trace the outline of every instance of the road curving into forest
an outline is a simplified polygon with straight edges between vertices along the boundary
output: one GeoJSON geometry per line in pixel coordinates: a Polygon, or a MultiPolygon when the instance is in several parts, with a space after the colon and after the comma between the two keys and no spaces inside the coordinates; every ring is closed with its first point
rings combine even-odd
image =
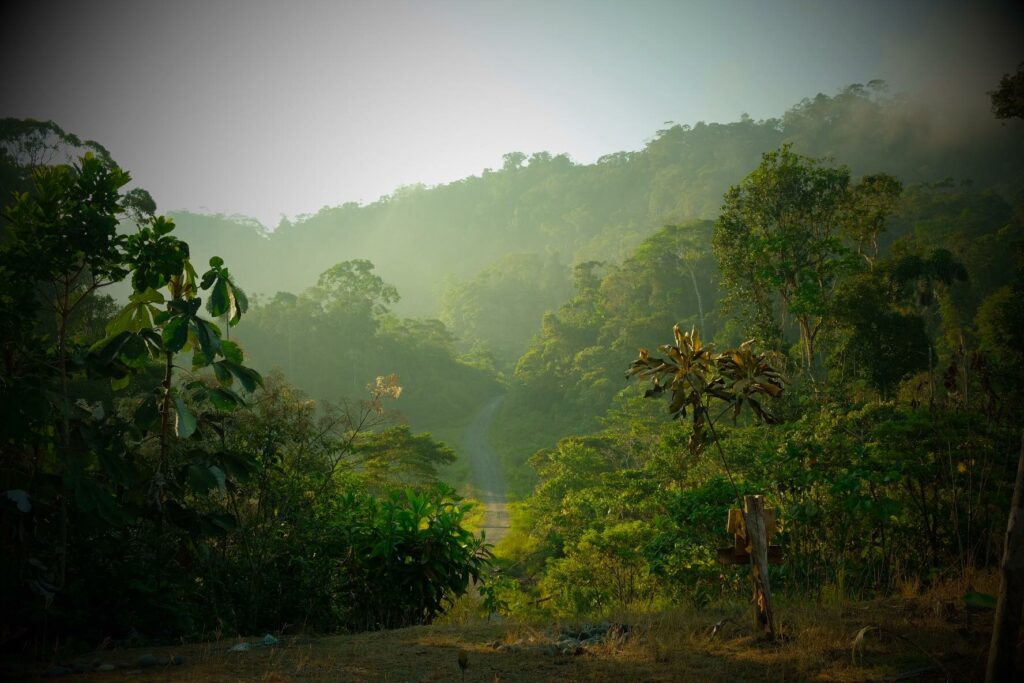
{"type": "Polygon", "coordinates": [[[489,400],[479,409],[466,429],[463,438],[463,451],[469,460],[471,468],[471,483],[475,497],[483,503],[485,511],[484,521],[481,528],[486,532],[486,538],[489,543],[496,544],[507,535],[510,528],[510,521],[505,480],[499,458],[490,441],[490,431],[499,407],[504,399],[503,394],[489,400]]]}

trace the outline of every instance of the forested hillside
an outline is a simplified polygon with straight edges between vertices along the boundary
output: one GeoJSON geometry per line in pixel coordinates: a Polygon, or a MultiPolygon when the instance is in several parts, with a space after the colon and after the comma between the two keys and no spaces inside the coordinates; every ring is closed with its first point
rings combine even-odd
{"type": "MultiPolygon", "coordinates": [[[[711,225],[722,210],[724,192],[756,167],[763,153],[788,143],[794,152],[848,167],[853,180],[884,174],[902,187],[886,209],[885,230],[857,248],[886,253],[894,246],[923,256],[940,249],[952,253],[971,275],[952,294],[964,308],[958,315],[972,321],[983,298],[1005,284],[1013,259],[1005,249],[1024,176],[1024,151],[1017,121],[964,121],[958,128],[904,97],[888,95],[883,84],[873,82],[800,102],[777,119],[671,126],[657,132],[642,150],[605,155],[594,164],[576,164],[565,156],[508,154],[503,168],[438,187],[408,187],[367,206],[348,204],[282,224],[269,233],[253,223],[214,216],[177,215],[178,228],[200,254],[232,254],[237,275],[254,294],[255,312],[237,330],[259,368],[280,367],[314,397],[331,400],[350,395],[378,372],[417,373],[432,390],[414,389],[403,410],[416,426],[454,439],[468,417],[467,406],[498,390],[490,378],[503,378],[511,389],[495,432],[513,482],[531,480],[524,459],[559,437],[592,429],[620,387],[615,372],[640,346],[655,346],[658,332],[677,322],[696,327],[706,337],[736,342],[745,334],[739,322],[721,311],[718,264],[712,252],[711,225]],[[363,321],[327,324],[316,282],[333,265],[364,259],[372,264],[374,276],[395,289],[399,296],[363,321]],[[399,338],[416,342],[424,352],[444,355],[446,363],[409,363],[399,338]],[[296,354],[295,329],[318,339],[296,354]],[[417,321],[399,319],[398,314],[428,316],[417,321]],[[445,396],[443,401],[414,397],[445,396]]],[[[933,298],[927,313],[931,335],[946,344],[937,330],[938,300],[933,298]]]]}
{"type": "Polygon", "coordinates": [[[78,139],[51,123],[5,118],[0,126],[2,325],[0,527],[4,533],[0,579],[27,590],[3,593],[0,607],[17,620],[0,642],[23,650],[58,633],[85,638],[182,638],[217,630],[368,630],[431,622],[479,583],[471,608],[532,618],[603,617],[620,610],[729,603],[748,581],[741,568],[719,562],[723,518],[747,494],[763,494],[778,516],[775,540],[787,555],[770,577],[779,594],[801,600],[865,598],[954,584],[987,605],[972,583],[998,564],[1010,500],[1024,393],[1024,143],[1019,112],[957,130],[940,129],[925,111],[873,84],[801,102],[776,120],[666,127],[640,151],[613,154],[586,165],[546,153],[506,155],[504,168],[443,186],[406,188],[367,206],[345,204],[267,231],[250,221],[189,214],[165,216],[98,143],[78,139]],[[470,525],[470,476],[461,431],[475,419],[475,442],[492,440],[509,484],[482,491],[496,508],[513,499],[511,531],[495,551],[470,525]]]}
{"type": "Polygon", "coordinates": [[[1022,143],[1014,125],[987,120],[951,123],[913,101],[888,94],[881,83],[850,87],[833,96],[820,95],[797,104],[778,118],[717,123],[675,124],[656,132],[641,150],[611,153],[590,164],[578,164],[564,155],[508,153],[502,167],[437,187],[409,186],[368,205],[343,204],[266,229],[250,220],[185,213],[171,214],[200,259],[219,253],[234,263],[239,279],[265,300],[282,291],[297,294],[314,284],[319,274],[342,260],[365,259],[374,263],[377,274],[401,292],[394,311],[406,315],[437,317],[458,325],[454,331],[459,349],[492,353],[508,371],[539,324],[540,313],[563,301],[571,267],[589,261],[621,262],[635,246],[665,225],[718,216],[724,191],[756,166],[762,153],[789,142],[797,153],[847,164],[855,176],[884,171],[906,184],[971,181],[974,187],[1009,192],[1020,186],[1022,143]],[[528,285],[495,289],[497,279],[522,277],[505,273],[525,268],[525,258],[563,265],[565,276],[530,276],[528,285]],[[516,311],[498,327],[493,321],[477,320],[491,303],[516,311]]]}

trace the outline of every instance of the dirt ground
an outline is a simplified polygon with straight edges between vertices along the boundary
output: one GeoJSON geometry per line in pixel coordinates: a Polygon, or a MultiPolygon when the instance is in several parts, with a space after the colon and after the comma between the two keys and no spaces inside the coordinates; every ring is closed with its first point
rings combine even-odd
{"type": "Polygon", "coordinates": [[[241,639],[168,647],[103,651],[57,661],[118,664],[117,671],[52,678],[42,675],[54,661],[40,663],[35,673],[6,671],[15,680],[70,680],[94,683],[120,681],[163,681],[212,682],[259,681],[265,683],[358,681],[429,682],[627,681],[646,682],[695,681],[713,683],[747,679],[765,681],[981,681],[992,613],[972,612],[954,602],[929,599],[894,599],[839,607],[782,604],[779,611],[787,639],[772,645],[751,636],[748,612],[741,606],[697,611],[685,610],[619,617],[619,623],[629,624],[628,636],[586,647],[579,655],[553,653],[561,624],[529,624],[471,619],[463,623],[415,627],[389,631],[324,637],[282,636],[278,645],[241,652],[228,652],[241,639]],[[146,654],[183,657],[182,665],[141,668],[133,663],[146,654]],[[856,633],[871,625],[860,644],[854,648],[856,633]],[[459,652],[467,653],[464,680],[459,664],[459,652]],[[711,636],[715,624],[721,622],[719,632],[711,636]]]}

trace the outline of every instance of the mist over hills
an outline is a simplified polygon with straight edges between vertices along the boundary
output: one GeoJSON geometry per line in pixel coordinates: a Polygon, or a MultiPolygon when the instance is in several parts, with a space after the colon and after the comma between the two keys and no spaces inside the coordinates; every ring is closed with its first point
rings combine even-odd
{"type": "Polygon", "coordinates": [[[282,223],[273,232],[245,218],[183,212],[173,214],[180,233],[200,259],[215,253],[223,256],[249,292],[271,296],[280,291],[298,292],[312,285],[321,272],[341,260],[368,258],[384,280],[396,286],[402,298],[394,310],[405,315],[437,316],[447,281],[464,281],[505,255],[532,252],[570,264],[593,260],[621,260],[634,246],[665,224],[717,216],[724,191],[756,166],[762,153],[789,142],[799,154],[830,157],[849,166],[855,176],[884,170],[911,184],[951,178],[1001,190],[1020,186],[1023,152],[1018,121],[966,120],[954,125],[925,104],[885,93],[884,84],[851,85],[834,96],[821,95],[802,101],[777,118],[755,121],[745,116],[731,123],[672,124],[656,132],[642,150],[607,154],[592,164],[575,164],[566,155],[509,153],[503,167],[440,186],[406,186],[366,206],[348,203],[282,223]]]}

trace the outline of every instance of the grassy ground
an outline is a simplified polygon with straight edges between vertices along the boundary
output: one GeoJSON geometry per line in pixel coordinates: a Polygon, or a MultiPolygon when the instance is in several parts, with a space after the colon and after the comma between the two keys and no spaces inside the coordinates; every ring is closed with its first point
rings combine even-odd
{"type": "MultiPolygon", "coordinates": [[[[710,683],[747,679],[766,681],[969,681],[982,679],[992,612],[971,612],[956,600],[932,594],[927,597],[901,598],[831,607],[779,601],[779,611],[786,640],[773,645],[751,637],[748,611],[744,605],[619,616],[616,620],[631,625],[629,637],[595,645],[578,655],[549,654],[558,627],[566,624],[485,621],[460,612],[449,617],[449,623],[389,631],[317,638],[282,637],[279,645],[238,653],[227,651],[237,640],[169,647],[98,652],[79,659],[129,663],[146,653],[183,656],[184,665],[141,669],[128,666],[112,672],[75,675],[69,681],[159,681],[206,682],[261,681],[265,683],[351,681],[462,681],[458,660],[460,651],[467,652],[466,682],[561,681],[695,681],[710,683]],[[867,631],[854,659],[852,650],[856,634],[866,626],[882,627],[867,631]],[[726,619],[718,634],[711,636],[712,626],[726,619]],[[495,648],[496,642],[513,647],[495,648]]],[[[35,680],[39,675],[23,675],[15,680],[35,680]]]]}

